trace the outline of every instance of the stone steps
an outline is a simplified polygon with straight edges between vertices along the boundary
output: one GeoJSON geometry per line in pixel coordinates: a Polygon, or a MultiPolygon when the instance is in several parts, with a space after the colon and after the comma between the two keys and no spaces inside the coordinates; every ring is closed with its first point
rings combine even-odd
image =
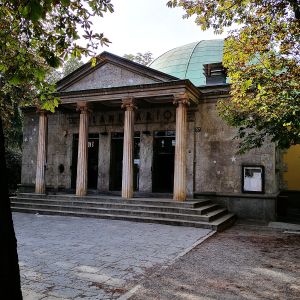
{"type": "Polygon", "coordinates": [[[217,205],[206,199],[198,201],[192,200],[184,202],[177,202],[167,199],[159,199],[135,198],[127,200],[118,197],[96,196],[77,197],[73,195],[49,195],[27,194],[20,194],[15,197],[11,197],[11,206],[13,211],[18,212],[45,214],[55,215],[78,216],[111,219],[164,224],[173,225],[190,226],[203,228],[207,228],[220,231],[233,224],[235,218],[233,214],[229,214],[226,208],[221,208],[217,205]]]}
{"type": "Polygon", "coordinates": [[[196,208],[202,206],[202,205],[211,203],[211,200],[207,199],[203,199],[197,200],[193,199],[189,199],[183,202],[177,202],[172,199],[158,198],[138,198],[124,199],[118,196],[103,196],[97,195],[99,196],[90,195],[82,197],[71,194],[50,194],[48,195],[32,193],[19,193],[17,197],[11,197],[20,199],[20,198],[43,199],[55,199],[73,201],[93,201],[100,202],[123,203],[132,203],[144,205],[149,205],[153,204],[157,206],[170,206],[179,207],[196,208]]]}
{"type": "Polygon", "coordinates": [[[158,205],[153,205],[152,201],[150,204],[136,204],[134,200],[129,200],[125,202],[121,201],[116,202],[102,201],[104,202],[85,200],[87,201],[79,200],[69,200],[49,199],[27,198],[23,197],[21,198],[15,197],[11,197],[11,203],[21,205],[28,205],[28,206],[41,204],[46,205],[57,205],[61,206],[65,205],[74,207],[78,206],[79,207],[112,208],[119,209],[142,210],[149,211],[171,212],[183,214],[199,215],[203,215],[209,212],[221,207],[217,204],[211,204],[213,203],[205,204],[198,208],[187,208],[178,206],[174,206],[158,205]]]}
{"type": "Polygon", "coordinates": [[[148,217],[154,217],[163,218],[176,219],[196,221],[203,221],[208,222],[213,220],[226,213],[227,213],[227,209],[218,209],[204,215],[184,214],[177,213],[173,212],[164,212],[144,210],[122,209],[102,208],[86,206],[81,206],[49,204],[40,204],[24,202],[25,203],[17,203],[17,207],[43,209],[55,210],[60,211],[74,211],[72,212],[82,211],[90,213],[104,214],[115,215],[126,215],[148,217]]]}
{"type": "Polygon", "coordinates": [[[227,214],[216,220],[210,223],[206,222],[193,222],[189,221],[179,220],[160,218],[134,217],[130,216],[123,216],[103,214],[95,214],[80,212],[75,212],[77,213],[72,212],[62,211],[58,213],[57,211],[53,210],[25,209],[27,208],[13,208],[13,211],[17,212],[30,213],[34,213],[50,215],[60,215],[80,217],[88,217],[105,219],[122,220],[137,222],[154,223],[179,226],[185,226],[202,228],[213,229],[211,230],[221,231],[231,226],[235,222],[235,218],[234,214],[227,214]]]}

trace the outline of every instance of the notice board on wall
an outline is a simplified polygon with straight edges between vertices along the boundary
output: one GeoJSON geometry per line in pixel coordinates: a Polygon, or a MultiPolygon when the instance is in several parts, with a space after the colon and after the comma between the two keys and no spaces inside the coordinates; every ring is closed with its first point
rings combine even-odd
{"type": "Polygon", "coordinates": [[[264,193],[264,180],[265,182],[264,166],[244,165],[242,167],[242,192],[245,193],[264,193]]]}

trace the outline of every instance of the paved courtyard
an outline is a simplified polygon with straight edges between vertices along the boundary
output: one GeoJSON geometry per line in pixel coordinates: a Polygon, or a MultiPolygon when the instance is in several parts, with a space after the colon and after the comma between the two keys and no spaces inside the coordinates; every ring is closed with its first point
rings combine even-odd
{"type": "Polygon", "coordinates": [[[36,215],[30,214],[14,213],[14,221],[18,244],[18,249],[21,273],[22,287],[24,300],[55,299],[118,299],[122,294],[124,298],[127,292],[152,273],[171,264],[173,260],[181,255],[202,239],[211,234],[210,230],[153,224],[147,224],[121,221],[55,216],[36,215]]]}

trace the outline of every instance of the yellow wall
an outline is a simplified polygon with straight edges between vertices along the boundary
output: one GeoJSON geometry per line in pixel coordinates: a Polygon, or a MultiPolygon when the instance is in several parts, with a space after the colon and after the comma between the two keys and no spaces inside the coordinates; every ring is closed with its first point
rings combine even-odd
{"type": "Polygon", "coordinates": [[[283,159],[284,163],[287,167],[287,171],[283,173],[283,177],[284,181],[287,185],[288,190],[299,190],[300,192],[300,144],[292,146],[291,146],[284,155],[283,159]]]}

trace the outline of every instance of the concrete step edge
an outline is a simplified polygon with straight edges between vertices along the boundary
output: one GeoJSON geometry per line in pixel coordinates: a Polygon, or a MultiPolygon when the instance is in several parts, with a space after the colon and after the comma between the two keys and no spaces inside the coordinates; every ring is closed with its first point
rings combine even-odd
{"type": "Polygon", "coordinates": [[[144,197],[135,197],[128,199],[121,198],[120,196],[100,195],[95,195],[77,196],[74,194],[48,194],[26,193],[18,193],[17,196],[12,196],[13,198],[20,197],[18,198],[23,198],[23,196],[29,196],[33,198],[38,198],[42,199],[51,198],[59,198],[59,197],[63,198],[86,199],[105,200],[109,199],[110,200],[118,200],[129,201],[134,200],[141,201],[154,202],[158,201],[160,202],[171,203],[175,202],[178,204],[195,204],[204,202],[208,201],[212,201],[209,199],[188,199],[185,201],[179,202],[174,200],[170,198],[162,198],[148,197],[150,198],[144,197]]]}
{"type": "Polygon", "coordinates": [[[232,226],[235,222],[237,218],[236,217],[234,214],[229,213],[211,223],[214,229],[219,232],[224,230],[232,226]]]}
{"type": "Polygon", "coordinates": [[[144,204],[149,205],[153,204],[156,206],[172,206],[180,208],[200,208],[204,205],[208,205],[207,204],[212,201],[206,200],[199,202],[192,202],[188,201],[180,202],[158,199],[153,200],[137,198],[128,199],[128,200],[120,198],[112,199],[114,198],[101,198],[75,197],[64,197],[60,198],[56,197],[25,197],[20,197],[11,197],[11,199],[18,200],[25,199],[29,199],[33,201],[37,200],[54,201],[82,201],[100,203],[105,203],[109,202],[132,204],[131,201],[135,204],[144,204]]]}
{"type": "MultiPolygon", "coordinates": [[[[145,210],[135,210],[107,208],[100,208],[85,206],[85,207],[65,205],[61,205],[51,204],[53,205],[45,204],[38,204],[26,203],[22,203],[22,208],[35,209],[43,209],[43,207],[52,208],[55,210],[59,209],[59,211],[66,209],[70,209],[72,212],[72,209],[77,210],[90,210],[85,213],[93,213],[91,211],[99,212],[102,211],[101,213],[105,212],[109,212],[119,214],[121,213],[125,215],[136,214],[161,215],[160,216],[166,215],[167,216],[172,216],[182,218],[205,219],[209,219],[223,212],[228,210],[224,208],[214,211],[210,212],[204,215],[186,214],[179,213],[173,212],[168,212],[145,210]]],[[[18,204],[12,206],[12,208],[19,208],[18,204]]]]}
{"type": "Polygon", "coordinates": [[[18,208],[12,211],[19,212],[31,213],[48,214],[57,215],[58,212],[61,215],[71,216],[94,217],[114,219],[133,221],[139,221],[143,222],[147,221],[156,221],[159,223],[165,224],[169,223],[173,225],[178,224],[176,225],[188,226],[199,227],[213,229],[217,226],[212,226],[211,222],[199,221],[190,221],[177,219],[163,218],[144,217],[121,215],[99,214],[88,214],[79,212],[61,211],[50,210],[36,209],[29,209],[31,210],[18,208]]]}
{"type": "Polygon", "coordinates": [[[141,204],[137,203],[117,202],[107,202],[87,201],[87,202],[80,200],[76,200],[68,201],[70,200],[49,199],[45,199],[19,198],[15,198],[11,197],[11,204],[26,204],[30,205],[35,204],[39,205],[40,204],[47,204],[52,205],[53,202],[57,205],[62,204],[60,205],[76,204],[73,206],[84,207],[90,205],[98,205],[100,206],[105,205],[109,205],[113,206],[115,205],[133,207],[141,207],[141,209],[145,208],[162,209],[179,210],[188,212],[192,213],[196,213],[196,215],[202,215],[206,214],[205,211],[209,212],[220,208],[221,207],[217,204],[204,205],[203,207],[197,208],[184,207],[174,206],[165,206],[157,205],[141,204]]]}

